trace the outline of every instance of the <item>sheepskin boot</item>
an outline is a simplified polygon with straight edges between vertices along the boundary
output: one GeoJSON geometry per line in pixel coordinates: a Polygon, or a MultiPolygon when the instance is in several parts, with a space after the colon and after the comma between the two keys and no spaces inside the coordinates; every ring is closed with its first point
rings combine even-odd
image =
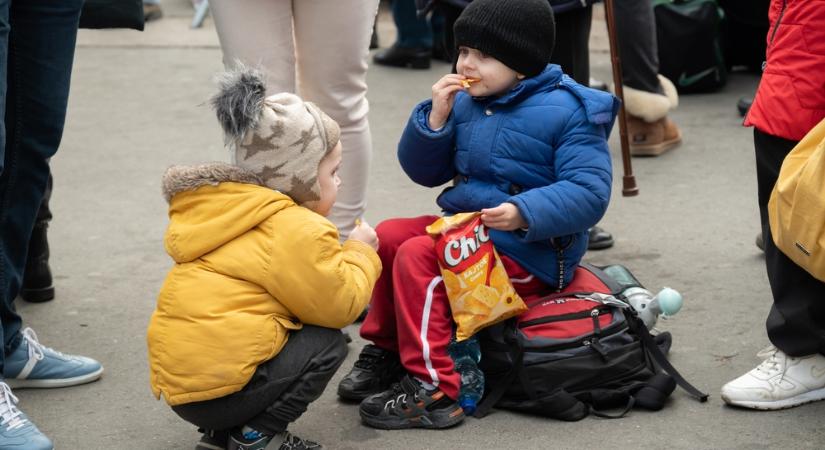
{"type": "Polygon", "coordinates": [[[659,79],[665,95],[640,90],[625,86],[623,90],[624,94],[625,109],[627,114],[627,128],[630,151],[633,156],[657,156],[681,144],[681,131],[667,116],[668,112],[678,107],[678,95],[672,82],[659,74],[659,79]]]}

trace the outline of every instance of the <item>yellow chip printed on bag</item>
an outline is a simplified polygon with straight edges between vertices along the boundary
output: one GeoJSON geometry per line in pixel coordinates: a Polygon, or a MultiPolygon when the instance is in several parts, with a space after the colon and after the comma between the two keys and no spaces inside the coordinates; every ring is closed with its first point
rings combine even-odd
{"type": "Polygon", "coordinates": [[[441,218],[425,229],[436,241],[436,248],[440,269],[451,308],[454,321],[457,323],[456,339],[460,341],[469,338],[481,329],[522,313],[528,309],[513,287],[489,236],[486,227],[481,223],[480,212],[458,214],[441,218]]]}

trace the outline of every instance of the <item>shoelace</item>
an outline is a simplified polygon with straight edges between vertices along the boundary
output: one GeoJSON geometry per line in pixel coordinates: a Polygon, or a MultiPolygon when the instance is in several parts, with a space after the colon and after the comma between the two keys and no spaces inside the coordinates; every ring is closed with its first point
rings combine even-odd
{"type": "Polygon", "coordinates": [[[33,358],[40,362],[45,356],[45,350],[49,350],[62,357],[66,357],[64,354],[55,350],[45,346],[40,343],[35,332],[32,328],[28,327],[22,331],[21,335],[28,343],[28,357],[30,361],[33,358]]]}
{"type": "Polygon", "coordinates": [[[361,352],[358,359],[354,364],[354,366],[363,369],[370,369],[374,367],[380,359],[382,359],[384,355],[383,351],[371,345],[367,345],[361,352]]]}
{"type": "Polygon", "coordinates": [[[27,422],[21,411],[15,406],[19,399],[11,392],[11,390],[7,384],[0,382],[0,425],[6,425],[10,429],[15,429],[23,426],[27,422]]]}
{"type": "Polygon", "coordinates": [[[757,368],[757,370],[769,375],[777,372],[781,367],[781,375],[779,381],[783,379],[787,366],[787,360],[788,356],[780,352],[776,347],[771,345],[760,351],[757,355],[766,358],[757,368]]]}

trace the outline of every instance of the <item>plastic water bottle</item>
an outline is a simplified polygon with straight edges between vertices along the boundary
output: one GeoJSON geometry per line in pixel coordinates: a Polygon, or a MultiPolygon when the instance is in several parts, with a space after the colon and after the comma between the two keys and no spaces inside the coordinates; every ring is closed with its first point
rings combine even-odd
{"type": "Polygon", "coordinates": [[[481,356],[480,346],[477,337],[473,336],[468,339],[459,342],[453,337],[448,346],[447,350],[454,362],[456,372],[460,375],[461,381],[459,397],[459,404],[467,415],[471,415],[475,412],[478,403],[483,395],[485,382],[483,373],[478,366],[481,356]]]}
{"type": "Polygon", "coordinates": [[[681,294],[676,290],[666,287],[654,296],[652,292],[644,288],[626,268],[620,265],[613,265],[604,268],[604,272],[609,276],[621,284],[624,289],[621,294],[635,310],[648,329],[652,329],[655,325],[660,314],[667,316],[673,316],[681,309],[683,302],[681,294]]]}

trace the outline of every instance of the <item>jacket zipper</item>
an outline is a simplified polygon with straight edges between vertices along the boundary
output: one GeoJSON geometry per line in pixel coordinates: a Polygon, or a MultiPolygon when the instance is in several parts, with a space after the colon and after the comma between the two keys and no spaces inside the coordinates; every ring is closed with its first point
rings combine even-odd
{"type": "MultiPolygon", "coordinates": [[[[768,46],[768,50],[772,47],[777,31],[786,10],[787,0],[783,0],[781,10],[779,16],[771,34],[771,37],[768,46]]],[[[767,61],[765,60],[762,65],[762,70],[764,71],[767,65],[767,61]]]]}

